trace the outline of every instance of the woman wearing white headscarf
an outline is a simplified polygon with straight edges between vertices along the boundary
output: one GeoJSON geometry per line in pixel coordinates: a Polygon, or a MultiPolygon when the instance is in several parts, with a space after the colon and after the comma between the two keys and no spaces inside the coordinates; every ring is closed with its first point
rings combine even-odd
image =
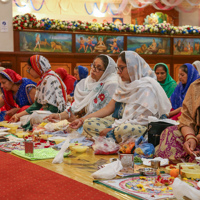
{"type": "Polygon", "coordinates": [[[118,78],[119,85],[112,99],[107,106],[96,112],[82,118],[78,120],[73,121],[70,126],[72,128],[78,128],[84,123],[83,127],[85,132],[90,136],[101,135],[105,135],[108,137],[113,137],[117,142],[121,142],[122,136],[128,133],[132,135],[136,135],[138,136],[142,135],[146,128],[145,126],[148,124],[148,116],[154,116],[160,118],[164,114],[170,113],[171,106],[170,102],[160,84],[155,80],[156,78],[155,74],[146,62],[136,53],[132,51],[123,51],[119,56],[117,62],[118,68],[119,80],[118,78]],[[113,113],[112,117],[108,115],[113,113]]]}
{"type": "Polygon", "coordinates": [[[199,74],[200,74],[200,61],[198,60],[195,61],[191,64],[195,67],[199,74]]]}
{"type": "Polygon", "coordinates": [[[71,107],[64,112],[60,114],[53,114],[45,118],[51,121],[57,119],[68,119],[70,122],[76,118],[80,118],[81,117],[97,111],[106,106],[110,101],[118,85],[118,77],[116,71],[116,64],[114,60],[109,56],[101,54],[95,58],[91,66],[91,70],[90,75],[86,78],[81,80],[76,86],[74,94],[74,101],[71,107]]]}
{"type": "MultiPolygon", "coordinates": [[[[11,121],[18,121],[22,116],[30,114],[35,110],[39,110],[43,107],[43,110],[47,110],[53,113],[62,112],[66,109],[67,102],[67,98],[66,89],[65,85],[61,79],[55,72],[51,70],[51,66],[48,60],[44,57],[40,55],[34,55],[29,58],[27,71],[34,79],[40,78],[40,81],[38,83],[36,88],[35,101],[28,109],[15,115],[11,118],[11,121]]],[[[37,119],[36,121],[32,120],[31,124],[42,121],[43,120],[39,116],[35,116],[35,118],[32,114],[26,121],[32,119],[37,119]]],[[[26,129],[30,128],[29,124],[26,129]]]]}

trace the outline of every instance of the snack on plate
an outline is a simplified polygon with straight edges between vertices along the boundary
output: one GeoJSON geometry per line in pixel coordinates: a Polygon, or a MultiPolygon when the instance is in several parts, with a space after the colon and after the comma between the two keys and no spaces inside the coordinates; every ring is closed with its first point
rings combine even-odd
{"type": "Polygon", "coordinates": [[[17,132],[15,135],[19,138],[22,138],[27,136],[31,134],[27,132],[19,131],[21,132],[17,132]]]}
{"type": "Polygon", "coordinates": [[[64,128],[68,125],[69,125],[69,121],[67,120],[62,120],[62,121],[55,123],[53,123],[54,129],[57,130],[62,130],[64,128]]]}
{"type": "Polygon", "coordinates": [[[9,128],[11,129],[7,132],[13,133],[11,134],[15,134],[17,129],[19,126],[20,125],[17,125],[11,124],[6,121],[2,121],[1,123],[0,121],[0,126],[8,128],[9,128]]]}
{"type": "Polygon", "coordinates": [[[56,123],[49,123],[44,126],[44,127],[46,130],[51,132],[52,131],[56,131],[66,129],[66,128],[69,124],[70,123],[66,120],[61,120],[63,121],[60,121],[56,123]]]}

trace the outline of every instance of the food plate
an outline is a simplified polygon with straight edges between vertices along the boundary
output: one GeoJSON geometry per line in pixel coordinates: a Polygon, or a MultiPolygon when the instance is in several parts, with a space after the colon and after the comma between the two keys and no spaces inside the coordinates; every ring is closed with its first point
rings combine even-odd
{"type": "Polygon", "coordinates": [[[49,141],[53,141],[57,144],[58,144],[66,140],[68,138],[64,137],[58,137],[60,136],[56,137],[52,137],[48,138],[49,141]]]}
{"type": "Polygon", "coordinates": [[[0,132],[0,136],[4,136],[9,134],[11,133],[6,132],[2,132],[4,131],[0,132]]]}
{"type": "Polygon", "coordinates": [[[10,130],[10,128],[2,127],[0,127],[0,132],[4,132],[10,130]]]}

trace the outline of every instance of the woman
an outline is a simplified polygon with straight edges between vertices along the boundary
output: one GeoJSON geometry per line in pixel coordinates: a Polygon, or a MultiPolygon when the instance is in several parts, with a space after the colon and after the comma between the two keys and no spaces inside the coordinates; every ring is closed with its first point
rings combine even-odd
{"type": "Polygon", "coordinates": [[[57,72],[57,76],[58,74],[64,83],[67,89],[67,94],[69,94],[73,92],[74,88],[74,83],[76,82],[76,78],[73,76],[67,73],[66,69],[62,68],[57,68],[55,71],[56,74],[57,72]]]}
{"type": "Polygon", "coordinates": [[[198,80],[199,76],[198,72],[194,67],[194,66],[188,63],[186,63],[180,67],[179,70],[179,79],[180,83],[178,84],[170,98],[172,105],[173,110],[169,113],[168,117],[174,120],[178,120],[181,114],[181,112],[182,104],[188,89],[191,83],[193,83],[197,78],[198,80]]]}
{"type": "Polygon", "coordinates": [[[53,114],[46,118],[50,120],[57,119],[67,119],[70,121],[74,120],[75,118],[79,118],[94,112],[106,106],[111,99],[117,87],[117,83],[116,64],[114,60],[110,56],[104,55],[98,55],[94,60],[91,69],[91,73],[86,79],[82,79],[76,86],[74,94],[74,98],[75,100],[72,105],[70,109],[60,114],[53,114]]]}
{"type": "MultiPolygon", "coordinates": [[[[25,78],[23,78],[18,74],[14,71],[10,69],[6,69],[0,72],[0,82],[3,95],[3,96],[0,97],[0,105],[1,109],[4,105],[6,112],[5,120],[9,120],[10,118],[11,117],[17,113],[19,113],[26,109],[32,104],[33,104],[36,91],[36,83],[29,79],[25,78]]],[[[0,119],[4,120],[3,118],[0,119]]],[[[3,114],[4,113],[0,114],[3,115],[3,114]]]]}
{"type": "Polygon", "coordinates": [[[70,97],[68,95],[68,100],[71,102],[75,101],[74,100],[74,93],[76,85],[79,81],[87,77],[88,75],[88,68],[84,67],[80,65],[74,68],[74,77],[77,79],[74,83],[74,89],[72,93],[70,93],[70,97]],[[71,99],[69,98],[71,97],[71,99]]]}
{"type": "Polygon", "coordinates": [[[120,54],[117,61],[119,78],[118,81],[119,85],[112,99],[107,106],[96,112],[86,116],[71,123],[70,128],[77,128],[84,123],[83,127],[88,136],[93,136],[98,135],[102,136],[113,137],[118,143],[122,141],[122,136],[126,134],[141,136],[146,129],[145,127],[148,123],[148,116],[155,116],[159,118],[164,114],[168,113],[171,107],[170,102],[162,88],[159,84],[155,79],[156,77],[154,73],[146,62],[136,53],[132,51],[125,51],[120,54]],[[108,116],[113,113],[112,117],[108,116]]]}
{"type": "Polygon", "coordinates": [[[192,63],[192,64],[198,72],[200,75],[200,61],[198,60],[197,60],[192,63]]]}
{"type": "MultiPolygon", "coordinates": [[[[28,63],[28,67],[27,71],[34,79],[40,78],[40,80],[37,85],[37,87],[34,104],[29,107],[29,108],[22,112],[14,115],[11,120],[15,121],[19,120],[22,116],[30,114],[35,110],[39,110],[42,108],[49,111],[53,113],[62,112],[65,110],[66,106],[67,99],[66,96],[66,88],[63,82],[62,81],[55,72],[51,70],[51,66],[48,60],[44,57],[40,55],[34,55],[29,58],[28,63]]],[[[28,118],[32,119],[31,118],[37,119],[38,124],[42,119],[41,119],[33,113],[34,114],[28,118]]],[[[28,128],[30,128],[29,124],[28,126],[27,124],[28,128]]],[[[33,124],[34,122],[35,121],[31,122],[33,124]]]]}
{"type": "Polygon", "coordinates": [[[171,77],[169,73],[168,66],[166,64],[162,63],[158,63],[154,66],[154,70],[157,77],[157,80],[160,84],[164,90],[167,95],[168,98],[170,98],[170,97],[174,91],[175,87],[176,89],[177,84],[175,80],[171,77]]]}
{"type": "Polygon", "coordinates": [[[187,162],[191,162],[195,159],[193,153],[198,155],[200,152],[200,135],[199,131],[200,123],[200,92],[199,94],[200,88],[200,78],[194,82],[190,86],[183,102],[182,109],[182,113],[180,118],[180,122],[179,126],[173,126],[169,127],[162,132],[160,139],[160,144],[156,148],[155,155],[159,157],[165,158],[169,158],[170,162],[177,163],[183,161],[187,162]]]}

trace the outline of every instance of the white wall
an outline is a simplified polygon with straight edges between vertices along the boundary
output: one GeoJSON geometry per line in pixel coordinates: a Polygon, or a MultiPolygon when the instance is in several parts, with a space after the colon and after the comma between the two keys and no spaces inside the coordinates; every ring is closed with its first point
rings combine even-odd
{"type": "Polygon", "coordinates": [[[197,11],[190,13],[180,12],[179,15],[179,25],[181,26],[185,25],[200,26],[200,17],[199,12],[200,14],[200,9],[197,10],[197,11]]]}
{"type": "Polygon", "coordinates": [[[12,52],[14,51],[13,38],[13,34],[12,17],[12,0],[11,0],[7,3],[2,3],[0,0],[0,27],[1,25],[2,20],[8,21],[7,22],[8,28],[8,32],[1,32],[1,26],[0,29],[0,51],[4,51],[12,52]]]}

